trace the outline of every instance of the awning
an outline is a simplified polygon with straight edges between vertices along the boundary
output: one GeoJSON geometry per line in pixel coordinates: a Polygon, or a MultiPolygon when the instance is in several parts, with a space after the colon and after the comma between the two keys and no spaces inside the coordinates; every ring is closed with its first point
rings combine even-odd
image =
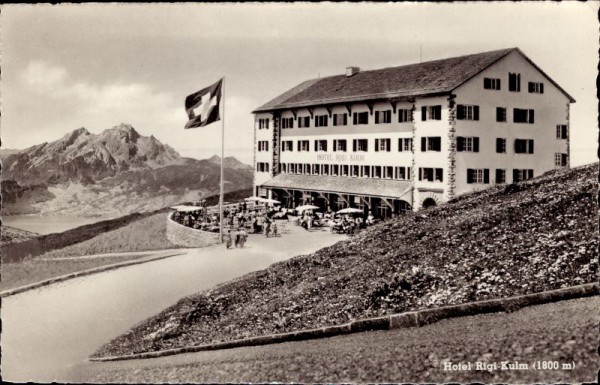
{"type": "Polygon", "coordinates": [[[411,181],[368,178],[326,176],[318,175],[306,175],[280,174],[260,185],[260,187],[269,188],[289,189],[305,191],[326,192],[330,193],[345,194],[401,199],[412,202],[412,196],[411,192],[413,184],[411,181]]]}

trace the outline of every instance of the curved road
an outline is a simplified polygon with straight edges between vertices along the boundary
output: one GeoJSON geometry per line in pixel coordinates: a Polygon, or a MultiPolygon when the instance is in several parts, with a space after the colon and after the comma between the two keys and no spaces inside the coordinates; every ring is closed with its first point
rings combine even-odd
{"type": "Polygon", "coordinates": [[[203,249],[184,250],[182,255],[71,280],[15,295],[2,299],[2,376],[3,380],[19,382],[32,381],[36,382],[65,381],[70,371],[103,344],[125,332],[134,325],[170,306],[182,297],[210,288],[244,274],[264,268],[275,262],[311,252],[346,238],[326,231],[316,231],[309,233],[299,227],[289,226],[290,232],[280,237],[268,239],[262,236],[251,236],[244,249],[226,250],[224,246],[215,246],[203,249]]]}

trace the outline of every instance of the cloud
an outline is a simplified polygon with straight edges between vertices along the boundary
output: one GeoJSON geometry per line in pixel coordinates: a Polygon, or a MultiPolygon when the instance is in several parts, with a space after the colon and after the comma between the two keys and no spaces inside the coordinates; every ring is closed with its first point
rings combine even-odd
{"type": "Polygon", "coordinates": [[[37,88],[42,87],[44,90],[61,86],[68,79],[68,71],[64,68],[50,65],[42,61],[31,61],[28,66],[21,74],[22,81],[29,86],[37,88]]]}

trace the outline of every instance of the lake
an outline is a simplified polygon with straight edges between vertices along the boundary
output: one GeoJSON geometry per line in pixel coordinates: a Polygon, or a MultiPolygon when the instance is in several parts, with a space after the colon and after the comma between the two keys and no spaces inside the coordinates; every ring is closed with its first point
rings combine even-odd
{"type": "Polygon", "coordinates": [[[53,233],[57,233],[72,229],[81,226],[113,218],[111,217],[82,217],[59,215],[49,215],[45,216],[35,215],[11,215],[11,216],[2,216],[2,224],[8,226],[41,234],[43,235],[53,233]]]}

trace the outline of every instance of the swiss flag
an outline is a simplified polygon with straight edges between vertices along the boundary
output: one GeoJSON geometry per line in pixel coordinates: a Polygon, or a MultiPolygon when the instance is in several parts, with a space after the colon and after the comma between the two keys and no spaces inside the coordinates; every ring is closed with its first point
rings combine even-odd
{"type": "Polygon", "coordinates": [[[191,128],[202,127],[220,120],[220,105],[222,90],[222,84],[223,78],[214,84],[190,95],[185,98],[185,107],[189,120],[185,126],[186,129],[191,128]]]}

